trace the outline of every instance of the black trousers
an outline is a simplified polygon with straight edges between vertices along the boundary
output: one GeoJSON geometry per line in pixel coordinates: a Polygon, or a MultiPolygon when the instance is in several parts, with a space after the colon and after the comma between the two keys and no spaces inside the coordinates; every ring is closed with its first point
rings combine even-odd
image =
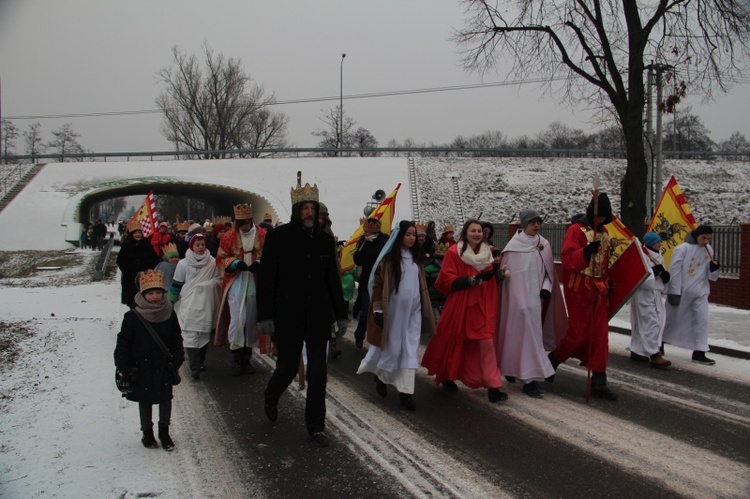
{"type": "MultiPolygon", "coordinates": [[[[305,342],[307,353],[307,392],[305,416],[307,430],[310,435],[324,431],[326,410],[325,403],[325,397],[327,378],[327,366],[326,362],[327,340],[314,340],[305,342]]],[[[298,372],[303,345],[303,338],[284,339],[280,340],[277,334],[276,340],[278,352],[276,367],[265,391],[265,402],[276,406],[281,395],[294,379],[298,372]]]]}
{"type": "Polygon", "coordinates": [[[207,344],[200,348],[184,348],[187,352],[189,364],[191,371],[196,371],[200,369],[201,365],[205,362],[208,345],[207,344]]]}
{"type": "MultiPolygon", "coordinates": [[[[141,431],[147,431],[153,428],[152,413],[152,404],[149,403],[139,402],[139,410],[141,426],[141,431]]],[[[172,408],[172,399],[158,404],[159,406],[159,419],[158,426],[161,428],[167,428],[170,424],[172,408]]]]}

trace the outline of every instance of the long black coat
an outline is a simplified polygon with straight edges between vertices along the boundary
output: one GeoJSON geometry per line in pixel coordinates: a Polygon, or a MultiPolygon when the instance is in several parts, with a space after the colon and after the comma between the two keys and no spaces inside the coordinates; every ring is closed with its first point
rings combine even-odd
{"type": "MultiPolygon", "coordinates": [[[[123,370],[134,368],[138,369],[137,380],[132,393],[123,396],[129,400],[153,404],[165,402],[172,399],[172,377],[167,368],[167,359],[150,334],[132,309],[124,314],[121,330],[118,334],[114,357],[116,367],[123,370]]],[[[183,340],[179,323],[176,315],[173,311],[170,318],[163,322],[151,324],[174,358],[175,366],[181,365],[184,361],[183,340]]]]}
{"type": "MultiPolygon", "coordinates": [[[[362,268],[361,270],[358,282],[358,290],[366,290],[368,286],[370,276],[377,258],[390,237],[380,231],[374,241],[367,241],[363,235],[353,255],[354,263],[362,268]]],[[[361,304],[362,295],[359,291],[354,305],[358,307],[365,307],[369,304],[361,304]]]]}
{"type": "Polygon", "coordinates": [[[160,260],[153,248],[150,240],[143,238],[137,241],[128,235],[123,243],[117,257],[117,265],[121,272],[121,303],[134,307],[134,299],[135,295],[138,291],[135,282],[136,277],[140,271],[144,271],[155,268],[160,260]]]}
{"type": "Polygon", "coordinates": [[[331,326],[334,321],[347,319],[347,307],[344,301],[333,237],[320,230],[317,224],[312,232],[306,231],[298,216],[300,207],[295,204],[291,222],[280,226],[267,233],[258,275],[257,303],[259,321],[273,320],[275,329],[274,337],[275,341],[283,341],[283,337],[324,341],[330,338],[331,326]]]}

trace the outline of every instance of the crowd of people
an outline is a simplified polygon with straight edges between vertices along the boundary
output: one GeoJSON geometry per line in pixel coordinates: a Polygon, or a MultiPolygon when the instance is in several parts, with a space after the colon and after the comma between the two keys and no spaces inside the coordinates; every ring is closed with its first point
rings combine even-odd
{"type": "MultiPolygon", "coordinates": [[[[251,361],[253,352],[276,355],[276,366],[264,393],[264,411],[270,421],[277,421],[281,396],[300,371],[306,369],[307,395],[304,422],[311,441],[322,448],[330,443],[325,431],[327,362],[341,353],[335,341],[347,333],[350,317],[356,321],[353,335],[356,348],[368,347],[356,373],[373,376],[376,394],[386,399],[389,385],[398,392],[400,407],[413,412],[416,370],[423,365],[439,389],[456,393],[460,384],[471,389],[484,388],[491,403],[508,400],[503,383],[522,383],[522,393],[533,398],[543,397],[545,384],[553,383],[560,364],[573,357],[590,372],[586,395],[612,401],[619,398],[607,383],[609,298],[615,283],[609,278],[610,239],[605,227],[613,218],[607,194],[596,194],[583,214],[574,216],[564,238],[559,279],[550,243],[543,235],[543,218],[536,206],[519,211],[520,227],[503,248],[493,246],[494,225],[474,219],[464,222],[457,236],[453,225],[446,225],[438,238],[434,222],[401,221],[390,231],[377,216],[361,220],[363,235],[354,248],[355,269],[342,272],[339,251],[327,207],[319,201],[318,185],[302,184],[300,172],[291,194],[291,221],[275,225],[268,214],[256,225],[251,204],[234,205],[233,219],[171,224],[163,222],[148,241],[138,223],[129,224],[117,260],[122,276],[122,302],[132,309],[124,316],[114,355],[118,378],[128,379],[134,388],[123,396],[139,403],[143,446],[156,448],[150,406],[159,404],[158,437],[166,451],[175,447],[168,432],[174,376],[168,375],[187,358],[192,380],[200,380],[212,334],[214,347],[228,346],[232,354],[228,372],[232,376],[255,373],[251,361]],[[419,359],[421,338],[430,338],[423,356],[419,359]],[[156,335],[169,349],[161,349],[156,335]]],[[[652,269],[631,299],[631,359],[662,370],[671,367],[664,353],[664,343],[694,350],[692,360],[709,365],[716,362],[707,357],[709,281],[718,279],[719,266],[711,246],[712,228],[701,224],[673,252],[670,269],[666,269],[658,234],[646,233],[641,240],[644,268],[652,269]]]]}

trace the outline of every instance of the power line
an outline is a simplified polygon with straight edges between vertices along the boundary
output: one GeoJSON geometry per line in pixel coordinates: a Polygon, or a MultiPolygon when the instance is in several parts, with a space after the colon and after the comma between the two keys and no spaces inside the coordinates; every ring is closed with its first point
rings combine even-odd
{"type": "MultiPolygon", "coordinates": [[[[355,99],[378,98],[405,95],[409,95],[474,89],[529,84],[536,84],[562,80],[566,78],[550,78],[546,79],[538,79],[461,85],[405,90],[388,91],[358,94],[344,95],[343,98],[348,100],[355,99]]],[[[162,110],[156,109],[148,110],[115,111],[103,112],[77,113],[42,115],[31,115],[9,116],[4,119],[26,120],[43,119],[100,117],[109,116],[143,115],[150,114],[161,114],[162,110]]],[[[341,96],[333,96],[329,97],[317,97],[275,101],[272,105],[285,105],[339,100],[341,96]]]]}

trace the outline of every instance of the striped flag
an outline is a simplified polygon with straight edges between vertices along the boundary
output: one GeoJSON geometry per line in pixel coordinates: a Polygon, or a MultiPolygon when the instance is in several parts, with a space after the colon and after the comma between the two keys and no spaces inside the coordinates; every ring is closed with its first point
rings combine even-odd
{"type": "Polygon", "coordinates": [[[610,236],[610,259],[609,263],[610,267],[622,254],[625,249],[632,240],[636,238],[634,234],[612,213],[612,222],[604,226],[606,228],[610,236]]]}
{"type": "MultiPolygon", "coordinates": [[[[401,184],[399,183],[396,187],[367,218],[378,218],[381,222],[381,232],[390,235],[393,218],[395,211],[395,202],[397,194],[401,184]]],[[[340,252],[341,272],[343,273],[348,271],[355,267],[353,258],[356,247],[360,239],[364,234],[363,226],[361,224],[348,240],[340,252]]]]}
{"type": "Polygon", "coordinates": [[[652,219],[648,227],[648,231],[654,232],[660,236],[662,242],[661,251],[665,261],[665,267],[669,267],[672,251],[677,245],[683,242],[688,233],[696,228],[697,224],[685,197],[673,175],[667,184],[657,205],[652,219]]]}
{"type": "Polygon", "coordinates": [[[145,238],[149,237],[157,231],[157,223],[155,207],[155,199],[152,191],[149,191],[142,204],[128,223],[128,226],[134,222],[139,223],[145,238]]]}

